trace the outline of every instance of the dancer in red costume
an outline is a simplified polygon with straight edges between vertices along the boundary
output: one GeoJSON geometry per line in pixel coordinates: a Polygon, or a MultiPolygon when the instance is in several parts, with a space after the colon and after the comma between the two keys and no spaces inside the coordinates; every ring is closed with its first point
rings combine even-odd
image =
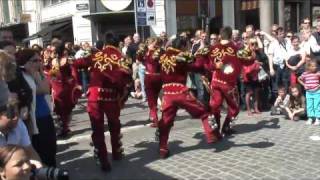
{"type": "Polygon", "coordinates": [[[70,131],[69,126],[72,111],[75,105],[74,94],[76,91],[76,84],[71,72],[71,62],[63,54],[64,47],[62,41],[57,39],[53,39],[52,43],[55,48],[54,50],[57,55],[52,59],[50,69],[48,75],[52,89],[52,93],[54,108],[54,110],[62,124],[62,129],[58,136],[64,137],[67,136],[70,131]]]}
{"type": "Polygon", "coordinates": [[[140,46],[137,52],[137,59],[142,63],[143,63],[146,68],[145,77],[145,88],[149,110],[149,117],[152,122],[151,127],[157,127],[158,125],[157,104],[157,100],[161,89],[162,81],[161,83],[160,70],[159,58],[160,54],[160,44],[161,40],[158,38],[149,38],[147,41],[147,47],[143,46],[145,45],[140,46]]]}
{"type": "Polygon", "coordinates": [[[206,138],[208,143],[212,143],[218,141],[219,137],[218,132],[213,130],[209,124],[208,119],[208,114],[203,104],[200,103],[188,90],[185,84],[186,84],[187,73],[191,71],[201,72],[203,69],[203,62],[198,60],[194,62],[189,61],[191,58],[189,54],[185,52],[186,50],[187,42],[184,37],[178,37],[172,42],[172,46],[167,49],[164,54],[160,57],[160,61],[161,69],[160,71],[163,84],[162,88],[164,93],[162,103],[162,118],[159,123],[160,141],[160,157],[165,158],[169,156],[168,143],[169,133],[174,121],[175,116],[177,111],[179,107],[185,109],[191,114],[193,118],[201,118],[206,138]]]}
{"type": "Polygon", "coordinates": [[[236,86],[238,77],[240,76],[243,65],[251,65],[254,61],[255,55],[251,48],[247,49],[238,50],[236,46],[231,42],[232,30],[229,26],[222,28],[220,33],[221,39],[220,43],[211,47],[207,56],[208,60],[207,67],[212,73],[211,87],[212,93],[210,104],[211,110],[214,114],[218,129],[220,130],[220,122],[221,114],[220,109],[222,105],[224,99],[228,105],[228,112],[226,118],[222,127],[222,133],[225,135],[232,133],[230,126],[230,122],[238,115],[239,111],[239,106],[237,98],[237,90],[236,86]]]}
{"type": "Polygon", "coordinates": [[[123,106],[126,99],[127,92],[127,88],[131,78],[127,63],[122,56],[121,52],[117,49],[118,42],[117,37],[111,33],[106,33],[106,45],[103,50],[103,42],[99,49],[89,57],[75,60],[73,67],[73,73],[79,83],[79,79],[77,69],[82,68],[88,68],[90,73],[90,81],[87,96],[88,94],[88,102],[87,109],[90,118],[92,130],[92,139],[99,162],[103,171],[110,171],[111,169],[107,154],[107,148],[105,143],[104,128],[104,114],[106,114],[111,137],[112,155],[114,160],[121,160],[123,155],[123,150],[121,141],[122,135],[120,131],[121,127],[119,118],[121,109],[123,106]]]}

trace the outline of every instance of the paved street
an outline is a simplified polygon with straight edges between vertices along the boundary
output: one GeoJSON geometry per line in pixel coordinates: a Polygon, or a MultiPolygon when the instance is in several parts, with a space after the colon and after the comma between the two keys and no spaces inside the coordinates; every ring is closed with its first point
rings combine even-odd
{"type": "MultiPolygon", "coordinates": [[[[112,172],[107,174],[100,171],[92,157],[92,147],[90,147],[90,129],[88,115],[81,106],[76,109],[74,113],[72,125],[73,134],[71,138],[59,141],[59,152],[57,156],[60,166],[70,171],[71,179],[78,180],[132,179],[222,179],[245,179],[274,179],[285,180],[320,179],[320,141],[315,140],[320,134],[320,127],[310,126],[305,125],[305,121],[294,122],[285,120],[280,116],[270,117],[268,113],[252,117],[248,117],[245,112],[241,113],[234,127],[238,133],[215,144],[207,145],[203,139],[201,124],[198,120],[191,119],[184,111],[180,111],[170,135],[170,146],[171,155],[168,159],[162,160],[158,158],[158,146],[154,139],[154,130],[145,125],[149,123],[147,119],[148,109],[137,101],[130,99],[120,118],[123,126],[125,157],[121,162],[112,162],[112,172]]],[[[107,135],[108,148],[111,149],[109,143],[109,136],[107,135]]]]}

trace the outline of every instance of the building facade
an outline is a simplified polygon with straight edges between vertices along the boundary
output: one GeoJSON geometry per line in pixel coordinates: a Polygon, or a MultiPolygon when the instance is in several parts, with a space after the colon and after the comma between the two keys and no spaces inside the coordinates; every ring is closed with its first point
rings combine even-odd
{"type": "Polygon", "coordinates": [[[310,18],[314,26],[317,19],[320,18],[320,0],[207,0],[118,0],[79,0],[75,1],[71,0],[38,0],[34,1],[26,0],[0,0],[0,28],[6,28],[12,30],[18,42],[29,36],[30,44],[45,44],[54,36],[60,37],[64,40],[73,42],[77,44],[84,42],[92,43],[98,40],[104,39],[105,32],[110,31],[114,31],[121,37],[138,32],[143,38],[153,35],[158,35],[164,30],[169,36],[185,30],[206,29],[212,33],[217,33],[221,27],[227,25],[240,30],[244,29],[245,25],[252,24],[257,28],[270,32],[271,25],[275,23],[279,24],[288,30],[297,31],[301,20],[306,17],[310,18]],[[154,5],[155,23],[148,26],[138,26],[139,22],[139,14],[135,13],[141,4],[154,5]]]}

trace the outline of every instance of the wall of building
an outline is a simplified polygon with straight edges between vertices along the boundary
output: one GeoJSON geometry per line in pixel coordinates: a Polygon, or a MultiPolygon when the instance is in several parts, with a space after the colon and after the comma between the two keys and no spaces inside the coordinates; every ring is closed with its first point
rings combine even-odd
{"type": "Polygon", "coordinates": [[[89,8],[85,10],[80,10],[76,8],[78,3],[79,4],[88,4],[88,8],[89,6],[89,0],[79,0],[75,1],[69,1],[63,2],[49,6],[43,8],[41,12],[41,23],[49,22],[61,19],[67,18],[71,18],[72,20],[73,29],[74,43],[78,44],[82,42],[87,42],[92,43],[91,23],[90,20],[86,19],[81,16],[88,14],[89,14],[89,8]]]}

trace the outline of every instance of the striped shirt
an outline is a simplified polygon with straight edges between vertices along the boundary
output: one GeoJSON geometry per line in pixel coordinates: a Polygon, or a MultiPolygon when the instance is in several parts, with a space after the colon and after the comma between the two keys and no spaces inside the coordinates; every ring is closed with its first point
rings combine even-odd
{"type": "Polygon", "coordinates": [[[303,82],[305,86],[304,86],[306,90],[311,91],[317,90],[319,88],[320,82],[320,72],[315,73],[305,72],[300,76],[300,78],[303,82]]]}

